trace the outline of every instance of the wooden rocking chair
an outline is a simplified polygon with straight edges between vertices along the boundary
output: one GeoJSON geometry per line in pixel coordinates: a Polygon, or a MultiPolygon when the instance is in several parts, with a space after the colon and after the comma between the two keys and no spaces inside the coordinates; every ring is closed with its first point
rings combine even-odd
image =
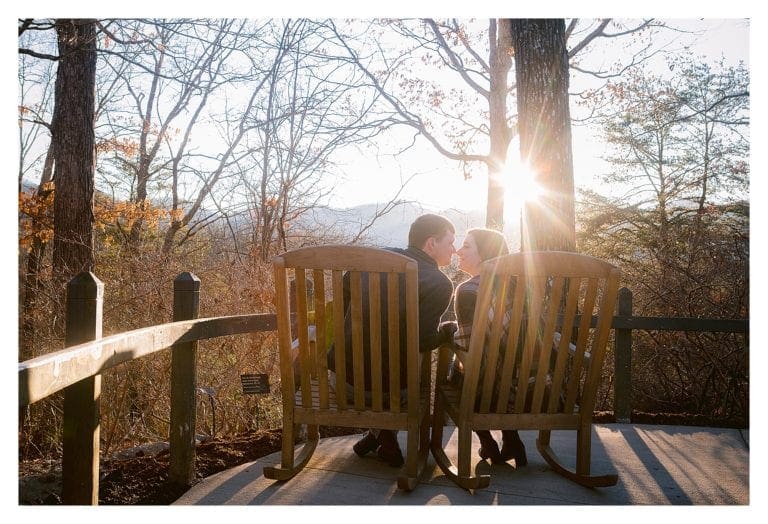
{"type": "Polygon", "coordinates": [[[429,354],[423,355],[418,352],[418,294],[417,263],[408,257],[381,249],[353,246],[322,246],[299,249],[282,254],[274,259],[283,413],[281,465],[264,468],[264,476],[271,479],[288,480],[297,474],[309,461],[318,444],[319,437],[318,426],[365,427],[408,431],[405,461],[398,478],[398,488],[411,491],[416,485],[425,465],[429,450],[429,409],[431,390],[429,354]],[[293,449],[299,425],[307,425],[307,440],[297,455],[293,449]],[[295,279],[296,287],[294,330],[292,326],[289,281],[292,275],[295,279]],[[334,345],[335,374],[329,374],[327,352],[334,345]],[[345,322],[351,323],[351,348],[345,348],[345,322]],[[407,378],[404,384],[401,379],[401,362],[406,362],[407,378]],[[307,300],[308,283],[312,286],[314,298],[307,300]],[[295,370],[299,384],[295,383],[295,370]]]}
{"type": "Polygon", "coordinates": [[[620,272],[615,266],[591,257],[567,252],[528,252],[500,257],[483,263],[479,291],[468,350],[454,352],[464,365],[463,380],[456,381],[447,379],[453,348],[441,347],[438,361],[431,448],[436,461],[446,476],[469,491],[489,486],[490,476],[472,474],[471,442],[473,430],[538,430],[537,448],[548,464],[558,473],[582,485],[592,487],[616,485],[619,477],[614,473],[597,476],[590,475],[592,415],[616,301],[620,272]],[[576,471],[564,467],[550,447],[551,430],[576,430],[576,471]],[[452,464],[442,447],[443,426],[446,415],[455,422],[458,433],[457,465],[452,464]],[[596,327],[591,325],[592,315],[597,315],[596,327]]]}

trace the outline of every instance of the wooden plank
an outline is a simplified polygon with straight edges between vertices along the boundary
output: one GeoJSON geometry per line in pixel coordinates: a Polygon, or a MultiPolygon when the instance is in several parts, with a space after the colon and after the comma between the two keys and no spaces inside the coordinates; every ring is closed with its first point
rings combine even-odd
{"type": "MultiPolygon", "coordinates": [[[[658,317],[623,315],[612,316],[611,329],[622,329],[656,331],[716,332],[731,333],[747,333],[749,329],[749,319],[721,319],[678,317],[658,317]]],[[[594,328],[597,322],[597,315],[592,315],[589,325],[594,328]]],[[[577,315],[577,325],[580,321],[582,315],[577,315]]],[[[562,318],[558,318],[558,325],[562,325],[562,318]]]]}
{"type": "MultiPolygon", "coordinates": [[[[631,399],[631,369],[632,357],[631,353],[632,341],[632,330],[616,329],[614,341],[614,369],[615,373],[614,394],[614,412],[618,423],[630,423],[632,406],[631,399]]],[[[632,292],[626,288],[621,288],[618,295],[618,302],[617,311],[619,315],[632,316],[632,292]]]]}
{"type": "Polygon", "coordinates": [[[363,337],[362,291],[362,273],[355,271],[349,273],[350,279],[350,294],[351,316],[352,338],[352,366],[354,382],[354,405],[356,410],[363,410],[365,405],[364,386],[364,360],[363,337]]]}
{"type": "MultiPolygon", "coordinates": [[[[64,395],[63,427],[62,486],[62,503],[69,505],[98,505],[99,477],[100,417],[101,374],[85,378],[66,388],[64,395]]],[[[67,286],[67,300],[65,344],[70,345],[102,337],[103,285],[91,272],[84,272],[76,276],[67,286]]]]}
{"type": "Polygon", "coordinates": [[[508,279],[504,278],[502,279],[496,279],[498,288],[496,290],[493,302],[493,318],[491,322],[490,335],[487,341],[487,347],[485,352],[486,358],[486,367],[482,380],[479,413],[488,413],[492,400],[493,392],[496,385],[496,377],[500,343],[504,325],[505,307],[508,279]]]}
{"type": "Polygon", "coordinates": [[[315,322],[316,336],[317,379],[319,383],[320,395],[320,404],[321,408],[327,408],[329,401],[329,390],[327,360],[326,329],[327,317],[326,319],[325,290],[325,273],[321,270],[315,270],[313,273],[315,322]]]}
{"type": "Polygon", "coordinates": [[[562,296],[565,284],[565,278],[558,276],[552,279],[552,283],[547,298],[547,308],[543,331],[541,338],[539,352],[539,360],[537,366],[537,371],[533,393],[530,412],[534,414],[540,413],[545,391],[547,387],[547,382],[546,378],[550,371],[549,367],[552,354],[551,348],[553,344],[555,329],[555,321],[559,311],[562,296]]]}
{"type": "Polygon", "coordinates": [[[133,330],[77,345],[18,363],[19,397],[19,407],[34,403],[83,379],[103,372],[125,362],[169,348],[174,344],[238,334],[275,330],[277,322],[275,314],[250,314],[182,321],[133,330]]]}
{"type": "Polygon", "coordinates": [[[527,282],[518,282],[518,285],[527,285],[529,290],[529,312],[525,334],[522,357],[516,390],[515,406],[514,410],[517,414],[525,411],[524,407],[528,393],[528,385],[536,348],[536,341],[544,298],[543,294],[545,286],[546,276],[542,276],[531,277],[526,276],[527,282]]]}
{"type": "Polygon", "coordinates": [[[581,286],[582,279],[570,278],[568,284],[568,289],[564,314],[565,321],[560,327],[561,331],[560,342],[557,349],[557,356],[553,374],[552,375],[552,383],[549,402],[547,409],[547,413],[554,413],[557,409],[558,401],[567,389],[567,385],[565,382],[565,370],[570,354],[570,342],[576,315],[578,309],[581,286]]]}
{"type": "Polygon", "coordinates": [[[309,409],[297,407],[295,411],[296,420],[305,424],[313,424],[360,428],[374,427],[381,429],[407,429],[407,412],[396,414],[387,411],[381,412],[375,412],[368,410],[347,409],[342,411],[309,409]]]}
{"type": "MultiPolygon", "coordinates": [[[[174,484],[187,487],[191,486],[196,477],[195,462],[195,440],[196,418],[197,357],[198,341],[175,344],[172,348],[171,375],[171,397],[169,435],[170,450],[169,469],[169,481],[174,484]]],[[[178,276],[174,281],[173,320],[178,321],[198,318],[200,298],[200,279],[187,271],[178,276]]]]}
{"type": "MultiPolygon", "coordinates": [[[[419,381],[420,377],[419,357],[420,353],[419,342],[418,293],[418,285],[417,266],[414,261],[410,261],[405,267],[405,280],[406,292],[405,301],[406,325],[407,385],[408,419],[410,428],[418,427],[419,403],[420,387],[419,381]]],[[[395,371],[399,376],[399,367],[395,371]]],[[[412,433],[408,438],[413,438],[412,433]]]]}
{"type": "Polygon", "coordinates": [[[326,245],[301,248],[282,254],[288,267],[302,267],[310,269],[320,268],[329,270],[387,272],[403,272],[408,264],[414,262],[411,258],[388,250],[368,247],[344,245],[326,245]]]}
{"type": "MultiPolygon", "coordinates": [[[[610,333],[610,318],[616,307],[618,288],[621,272],[615,268],[603,282],[603,293],[598,308],[599,321],[593,339],[591,351],[591,361],[581,402],[580,410],[591,415],[594,408],[598,388],[601,376],[601,369],[610,333]]],[[[588,461],[585,466],[588,468],[588,461]]]]}
{"type": "Polygon", "coordinates": [[[305,405],[310,403],[310,381],[315,372],[310,346],[308,328],[309,330],[307,303],[306,271],[302,268],[295,268],[296,295],[296,309],[297,325],[298,351],[300,362],[301,390],[303,393],[303,402],[305,405]]]}
{"type": "Polygon", "coordinates": [[[396,273],[387,273],[387,280],[388,339],[389,349],[388,347],[389,382],[390,410],[394,412],[399,412],[400,407],[400,387],[399,372],[393,372],[400,369],[400,350],[399,335],[400,331],[399,290],[399,275],[396,273]]]}
{"type": "Polygon", "coordinates": [[[504,412],[510,393],[512,387],[518,352],[520,344],[521,324],[525,300],[526,286],[520,281],[523,280],[512,277],[515,281],[514,296],[512,306],[512,310],[509,322],[508,329],[507,344],[505,350],[505,359],[502,370],[502,376],[499,386],[499,397],[497,400],[496,412],[504,412]]]}
{"type": "Polygon", "coordinates": [[[369,333],[370,341],[369,345],[370,355],[372,407],[374,411],[383,411],[382,383],[382,355],[381,332],[381,307],[380,284],[380,274],[376,273],[369,273],[369,288],[368,292],[369,304],[369,333]]]}
{"type": "MultiPolygon", "coordinates": [[[[346,392],[346,363],[345,330],[345,317],[343,285],[343,275],[341,270],[332,270],[333,305],[334,340],[335,350],[335,374],[337,382],[334,385],[336,391],[346,392]]],[[[337,399],[340,409],[345,410],[347,407],[346,395],[342,393],[337,399]]]]}
{"type": "Polygon", "coordinates": [[[580,319],[580,323],[578,327],[578,335],[576,343],[576,349],[571,362],[571,369],[569,370],[570,378],[568,382],[566,396],[564,404],[564,412],[573,412],[581,384],[581,372],[590,332],[590,324],[591,314],[594,310],[599,283],[599,278],[585,278],[585,295],[580,308],[583,313],[580,319]]]}
{"type": "MultiPolygon", "coordinates": [[[[626,329],[656,331],[716,332],[733,333],[747,333],[749,329],[749,319],[714,319],[698,318],[676,317],[672,318],[662,317],[632,316],[614,316],[610,326],[615,329],[626,329]]],[[[596,322],[595,316],[592,322],[596,322]]]]}

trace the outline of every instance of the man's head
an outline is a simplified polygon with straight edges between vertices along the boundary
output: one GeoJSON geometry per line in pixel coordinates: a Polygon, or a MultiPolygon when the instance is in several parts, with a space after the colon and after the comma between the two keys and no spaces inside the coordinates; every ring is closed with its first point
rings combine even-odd
{"type": "Polygon", "coordinates": [[[426,214],[417,218],[412,224],[410,228],[408,243],[409,247],[415,247],[420,249],[435,260],[438,266],[445,266],[450,264],[452,255],[455,253],[454,243],[455,239],[455,229],[452,223],[444,217],[433,214],[426,214]]]}

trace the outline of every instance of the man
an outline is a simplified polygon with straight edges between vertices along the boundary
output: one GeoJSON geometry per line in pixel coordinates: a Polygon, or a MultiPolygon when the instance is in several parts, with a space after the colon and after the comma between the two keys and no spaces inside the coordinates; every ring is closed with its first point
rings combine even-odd
{"type": "MultiPolygon", "coordinates": [[[[432,214],[426,214],[417,218],[410,227],[407,249],[389,248],[389,250],[410,257],[417,262],[419,297],[419,352],[429,352],[443,343],[452,342],[455,323],[440,324],[440,319],[449,306],[454,287],[449,278],[439,270],[439,266],[448,266],[454,253],[455,229],[452,223],[444,217],[432,214]]],[[[357,455],[362,456],[374,451],[391,466],[400,467],[404,462],[395,431],[371,429],[352,447],[357,455]]],[[[346,360],[348,382],[353,383],[351,348],[351,322],[349,312],[345,316],[345,347],[350,355],[346,360]]],[[[335,356],[333,346],[328,353],[328,365],[330,370],[335,371],[335,356]]],[[[404,384],[406,380],[406,359],[401,357],[400,383],[404,384]]],[[[386,390],[390,370],[386,367],[383,371],[382,383],[386,390]]],[[[365,369],[365,390],[370,391],[370,369],[365,369]]],[[[401,297],[399,318],[401,323],[405,320],[404,301],[401,297]]],[[[405,348],[405,330],[400,328],[401,350],[405,348]]],[[[364,350],[369,344],[369,335],[366,327],[363,339],[364,350]]],[[[387,348],[387,331],[382,329],[382,347],[387,348]]],[[[386,309],[386,289],[382,287],[382,310],[386,309]]],[[[367,295],[368,286],[365,278],[361,291],[367,295]]],[[[368,326],[368,312],[364,310],[364,325],[368,326]]],[[[348,282],[345,278],[345,296],[348,292],[348,282]]],[[[363,303],[367,305],[367,296],[363,297],[363,303]]]]}

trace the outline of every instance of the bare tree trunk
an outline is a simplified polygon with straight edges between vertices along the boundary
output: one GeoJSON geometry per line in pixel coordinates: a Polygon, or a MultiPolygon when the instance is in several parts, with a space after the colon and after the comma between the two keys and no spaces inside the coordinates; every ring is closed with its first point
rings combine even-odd
{"type": "Polygon", "coordinates": [[[514,19],[511,23],[511,33],[515,54],[518,109],[518,128],[520,139],[521,157],[537,173],[537,182],[543,187],[545,194],[539,201],[525,203],[521,244],[523,250],[556,250],[573,251],[575,247],[575,221],[572,146],[568,98],[569,70],[564,19],[514,19]]]}
{"type": "Polygon", "coordinates": [[[95,19],[56,19],[59,51],[59,66],[57,71],[55,105],[52,123],[52,140],[55,164],[54,180],[55,184],[54,218],[53,265],[55,279],[65,282],[80,272],[94,268],[93,238],[93,203],[95,160],[94,114],[95,104],[96,38],[95,19]]]}
{"type": "Polygon", "coordinates": [[[502,230],[504,218],[504,197],[503,168],[506,162],[507,149],[510,141],[510,132],[507,122],[507,105],[506,101],[508,88],[507,77],[511,64],[511,48],[510,19],[499,19],[496,26],[492,20],[490,40],[491,45],[490,60],[491,67],[489,97],[490,151],[489,150],[490,161],[488,165],[489,176],[488,183],[486,222],[487,227],[502,230]],[[499,37],[493,34],[495,28],[499,37]]]}

